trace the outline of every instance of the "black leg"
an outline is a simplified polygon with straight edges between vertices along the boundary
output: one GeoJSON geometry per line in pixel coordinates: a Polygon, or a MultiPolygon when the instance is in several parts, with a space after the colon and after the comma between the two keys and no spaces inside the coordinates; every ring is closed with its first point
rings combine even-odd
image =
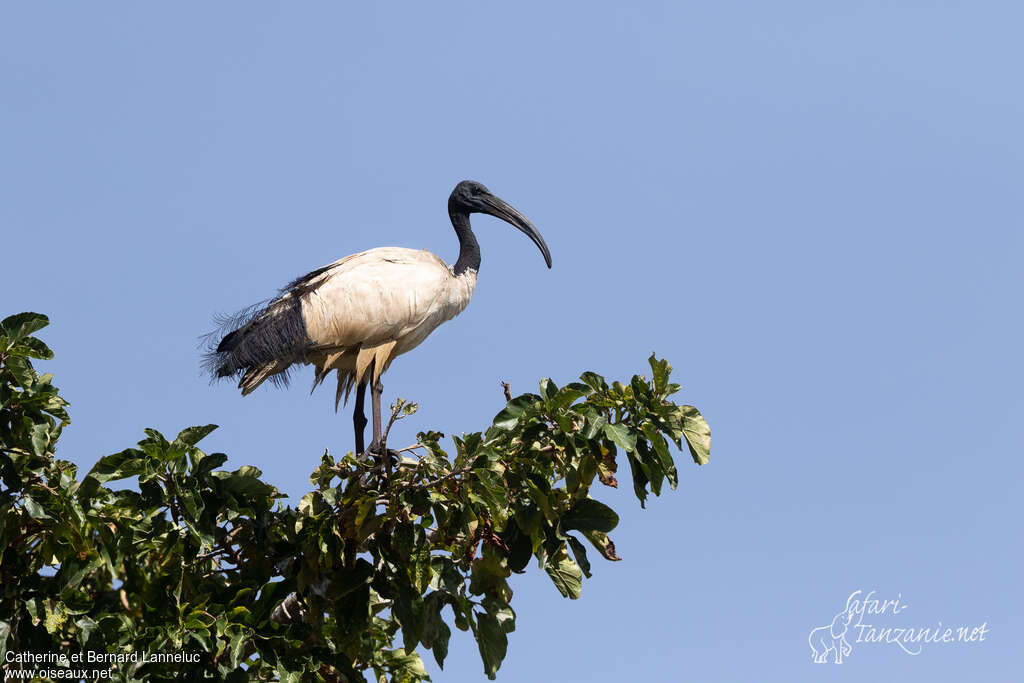
{"type": "Polygon", "coordinates": [[[383,435],[380,402],[383,389],[382,384],[379,379],[371,386],[371,396],[373,412],[373,425],[374,439],[371,445],[371,451],[378,455],[384,468],[384,477],[389,478],[391,474],[393,464],[392,457],[396,454],[386,448],[383,435]]]}
{"type": "Polygon", "coordinates": [[[380,405],[382,389],[382,384],[379,379],[371,385],[371,395],[373,430],[373,440],[371,444],[371,449],[379,453],[383,454],[383,439],[381,415],[381,405],[380,405]]]}
{"type": "Polygon", "coordinates": [[[356,397],[353,418],[355,433],[356,456],[358,457],[362,455],[364,451],[364,433],[367,422],[364,409],[366,382],[362,382],[357,386],[356,397]]]}

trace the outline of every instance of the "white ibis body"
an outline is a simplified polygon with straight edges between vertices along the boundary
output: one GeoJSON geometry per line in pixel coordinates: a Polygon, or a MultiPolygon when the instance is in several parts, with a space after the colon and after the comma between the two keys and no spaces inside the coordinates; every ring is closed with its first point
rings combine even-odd
{"type": "Polygon", "coordinates": [[[396,357],[418,346],[436,327],[463,311],[474,292],[480,261],[480,248],[470,225],[469,213],[486,213],[502,219],[525,233],[540,248],[549,269],[551,265],[550,253],[540,233],[523,215],[475,181],[462,181],[452,191],[448,204],[449,215],[460,244],[459,258],[452,267],[430,252],[399,247],[382,247],[347,256],[291,282],[270,302],[252,307],[230,321],[225,334],[207,358],[207,367],[217,378],[239,376],[239,387],[245,396],[266,380],[286,382],[288,370],[297,364],[312,364],[315,368],[314,389],[334,370],[337,375],[336,406],[356,388],[356,403],[353,415],[357,455],[363,452],[364,408],[365,387],[371,385],[373,440],[370,449],[380,452],[383,447],[380,410],[381,376],[396,357]]]}

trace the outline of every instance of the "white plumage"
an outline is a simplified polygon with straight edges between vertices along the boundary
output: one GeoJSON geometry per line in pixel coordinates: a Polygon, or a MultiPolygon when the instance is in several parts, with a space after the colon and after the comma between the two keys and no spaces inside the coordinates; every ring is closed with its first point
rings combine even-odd
{"type": "Polygon", "coordinates": [[[430,252],[397,247],[382,247],[352,255],[335,262],[318,280],[316,287],[302,298],[302,312],[309,336],[315,346],[306,357],[316,368],[316,383],[321,382],[334,369],[338,375],[336,401],[349,393],[355,385],[364,381],[375,382],[396,357],[415,348],[439,325],[453,318],[466,308],[476,286],[477,272],[470,268],[458,276],[439,258],[430,252]],[[374,377],[365,376],[371,365],[374,369],[374,377]]]}
{"type": "Polygon", "coordinates": [[[333,371],[337,373],[336,405],[358,387],[356,412],[357,450],[362,446],[362,400],[364,387],[369,385],[374,393],[374,433],[376,446],[380,446],[379,379],[396,357],[417,347],[436,327],[464,311],[473,293],[480,263],[479,246],[470,227],[469,213],[485,212],[509,222],[529,236],[540,249],[549,268],[551,256],[541,236],[524,216],[476,182],[459,182],[449,199],[449,215],[460,242],[459,260],[452,267],[430,252],[399,247],[381,247],[347,256],[295,280],[283,289],[277,298],[232,320],[234,327],[208,356],[208,368],[218,377],[240,375],[239,387],[246,396],[268,379],[283,379],[292,365],[306,363],[315,366],[314,389],[333,371]]]}

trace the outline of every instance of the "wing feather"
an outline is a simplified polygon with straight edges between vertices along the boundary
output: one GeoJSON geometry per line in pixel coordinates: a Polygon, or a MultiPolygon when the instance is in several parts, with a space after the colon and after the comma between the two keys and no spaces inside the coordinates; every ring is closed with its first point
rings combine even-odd
{"type": "Polygon", "coordinates": [[[316,366],[314,389],[333,369],[338,371],[337,402],[363,380],[372,366],[374,382],[396,356],[418,345],[436,326],[463,310],[475,284],[475,271],[461,290],[454,288],[455,276],[442,260],[427,251],[395,247],[383,247],[350,255],[308,273],[290,282],[274,300],[247,313],[243,324],[223,337],[216,350],[210,353],[210,366],[217,376],[242,375],[240,386],[247,395],[268,378],[278,382],[294,363],[311,363],[316,366]]]}

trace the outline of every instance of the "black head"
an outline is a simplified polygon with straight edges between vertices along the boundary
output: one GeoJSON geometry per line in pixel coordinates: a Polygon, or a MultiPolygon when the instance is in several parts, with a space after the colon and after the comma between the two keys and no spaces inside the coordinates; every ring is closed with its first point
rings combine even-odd
{"type": "Polygon", "coordinates": [[[491,195],[490,191],[482,184],[478,182],[470,180],[464,180],[456,185],[450,196],[449,204],[467,213],[481,212],[485,212],[482,201],[482,197],[491,195]]]}
{"type": "Polygon", "coordinates": [[[494,195],[481,183],[470,180],[464,180],[456,185],[449,198],[449,213],[485,213],[496,217],[516,227],[529,237],[538,247],[543,255],[547,266],[551,269],[551,257],[548,248],[541,235],[528,219],[510,205],[494,195]]]}

